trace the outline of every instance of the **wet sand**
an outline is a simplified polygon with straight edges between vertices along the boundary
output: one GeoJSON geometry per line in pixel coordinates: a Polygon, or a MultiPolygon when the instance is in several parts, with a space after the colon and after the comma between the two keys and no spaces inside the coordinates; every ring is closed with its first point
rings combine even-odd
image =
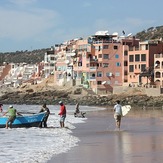
{"type": "Polygon", "coordinates": [[[69,151],[67,153],[63,153],[59,155],[54,156],[48,163],[102,163],[163,163],[163,111],[152,110],[150,111],[138,111],[130,112],[127,116],[122,119],[121,131],[116,131],[112,112],[105,111],[95,112],[88,113],[86,123],[76,125],[76,129],[73,130],[73,135],[79,137],[80,140],[79,145],[73,148],[69,151]]]}

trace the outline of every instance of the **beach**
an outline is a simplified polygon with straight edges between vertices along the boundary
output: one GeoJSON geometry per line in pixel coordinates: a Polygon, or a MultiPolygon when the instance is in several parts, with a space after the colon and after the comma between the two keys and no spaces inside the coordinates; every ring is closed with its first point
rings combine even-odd
{"type": "Polygon", "coordinates": [[[75,125],[76,129],[74,129],[72,135],[78,137],[80,141],[77,146],[74,147],[70,150],[65,153],[58,154],[53,156],[47,163],[55,163],[53,162],[62,163],[123,163],[162,163],[163,157],[162,153],[163,151],[162,137],[163,133],[163,114],[162,110],[149,110],[151,111],[143,110],[137,110],[135,111],[130,111],[127,116],[122,119],[121,131],[117,131],[115,128],[115,124],[112,111],[100,111],[90,112],[86,114],[87,118],[86,123],[79,124],[75,125]]]}

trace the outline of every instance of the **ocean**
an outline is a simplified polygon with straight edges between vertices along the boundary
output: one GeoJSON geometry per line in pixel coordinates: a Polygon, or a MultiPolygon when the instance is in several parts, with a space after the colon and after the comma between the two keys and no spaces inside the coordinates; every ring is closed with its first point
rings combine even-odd
{"type": "MultiPolygon", "coordinates": [[[[78,145],[79,141],[79,138],[72,135],[76,123],[86,123],[87,118],[75,118],[73,114],[76,106],[70,105],[66,105],[67,111],[67,116],[65,122],[65,128],[60,128],[59,120],[60,118],[58,114],[59,112],[59,105],[48,105],[48,107],[52,113],[49,117],[47,122],[48,128],[40,128],[36,127],[28,128],[17,128],[9,129],[1,128],[0,131],[0,163],[46,163],[52,156],[69,151],[72,148],[78,145]]],[[[41,107],[42,106],[36,105],[13,105],[17,110],[19,112],[29,112],[34,113],[32,112],[38,113],[41,107]]],[[[89,112],[99,110],[104,110],[105,108],[94,107],[86,106],[80,106],[80,111],[86,111],[86,117],[89,112]]],[[[9,105],[3,105],[3,112],[7,111],[9,105]]]]}

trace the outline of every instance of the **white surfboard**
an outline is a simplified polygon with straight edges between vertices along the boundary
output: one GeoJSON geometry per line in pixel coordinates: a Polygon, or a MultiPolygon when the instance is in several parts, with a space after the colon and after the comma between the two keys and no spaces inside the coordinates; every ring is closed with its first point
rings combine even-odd
{"type": "Polygon", "coordinates": [[[128,114],[128,113],[131,109],[131,105],[124,105],[126,106],[122,106],[122,115],[124,116],[128,114]]]}

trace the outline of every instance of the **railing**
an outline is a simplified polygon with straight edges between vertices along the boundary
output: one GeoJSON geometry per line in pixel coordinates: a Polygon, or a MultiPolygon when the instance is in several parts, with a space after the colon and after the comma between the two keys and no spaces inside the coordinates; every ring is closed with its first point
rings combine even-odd
{"type": "Polygon", "coordinates": [[[97,69],[97,67],[90,67],[90,71],[96,71],[97,69]]]}
{"type": "Polygon", "coordinates": [[[155,58],[163,58],[163,54],[155,54],[155,58]]]}

